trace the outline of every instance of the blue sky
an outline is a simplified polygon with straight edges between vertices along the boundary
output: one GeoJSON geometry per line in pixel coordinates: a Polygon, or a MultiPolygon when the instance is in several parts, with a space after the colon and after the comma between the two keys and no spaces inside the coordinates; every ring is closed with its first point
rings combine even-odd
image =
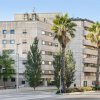
{"type": "Polygon", "coordinates": [[[14,14],[19,13],[21,13],[32,12],[35,6],[35,12],[61,12],[63,13],[68,12],[69,16],[72,17],[76,17],[85,18],[95,21],[100,21],[100,0],[0,0],[0,20],[13,20],[14,14]]]}

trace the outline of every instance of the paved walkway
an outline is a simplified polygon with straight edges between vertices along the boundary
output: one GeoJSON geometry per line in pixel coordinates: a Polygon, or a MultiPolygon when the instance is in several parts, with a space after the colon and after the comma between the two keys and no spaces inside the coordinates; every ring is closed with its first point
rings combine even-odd
{"type": "Polygon", "coordinates": [[[36,90],[35,92],[33,88],[26,87],[28,88],[19,88],[18,91],[15,89],[9,89],[3,90],[5,89],[1,90],[0,91],[0,100],[30,100],[42,98],[47,98],[56,96],[55,93],[55,89],[57,88],[53,87],[40,87],[36,88],[36,90]]]}
{"type": "Polygon", "coordinates": [[[51,87],[40,87],[35,90],[37,91],[35,91],[31,88],[20,88],[19,91],[16,91],[16,89],[10,89],[4,90],[0,90],[0,100],[37,100],[35,99],[40,100],[52,100],[50,99],[55,100],[57,100],[67,98],[81,98],[79,97],[83,98],[86,97],[91,98],[95,98],[93,97],[98,98],[100,98],[100,94],[99,90],[98,92],[92,91],[94,92],[86,92],[78,93],[80,92],[75,93],[71,93],[67,94],[57,95],[55,93],[55,89],[57,88],[51,87]]]}

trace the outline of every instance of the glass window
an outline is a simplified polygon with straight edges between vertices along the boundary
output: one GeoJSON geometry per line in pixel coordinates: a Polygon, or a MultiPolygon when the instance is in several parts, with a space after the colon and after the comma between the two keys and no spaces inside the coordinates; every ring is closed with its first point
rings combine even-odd
{"type": "Polygon", "coordinates": [[[55,47],[58,47],[58,43],[57,44],[56,42],[55,47]]]}
{"type": "Polygon", "coordinates": [[[25,31],[23,31],[23,34],[27,34],[27,32],[25,31]]]}
{"type": "Polygon", "coordinates": [[[49,33],[49,36],[52,36],[52,33],[49,33]]]}
{"type": "Polygon", "coordinates": [[[45,31],[42,31],[42,34],[45,35],[45,31]]]}
{"type": "Polygon", "coordinates": [[[12,49],[8,49],[10,50],[3,50],[3,52],[6,52],[8,54],[14,54],[16,52],[12,49]]]}
{"type": "Polygon", "coordinates": [[[15,78],[11,78],[11,82],[15,82],[15,78]]]}
{"type": "Polygon", "coordinates": [[[10,40],[10,44],[14,44],[16,42],[14,40],[10,40]]]}
{"type": "Polygon", "coordinates": [[[27,41],[26,40],[22,40],[24,41],[21,43],[26,44],[27,44],[27,41]]]}
{"type": "Polygon", "coordinates": [[[7,40],[2,40],[2,44],[7,44],[7,40]]]}
{"type": "Polygon", "coordinates": [[[7,30],[3,30],[2,34],[3,32],[3,34],[7,34],[7,30]]]}
{"type": "Polygon", "coordinates": [[[42,61],[42,64],[45,64],[45,61],[42,61]]]}
{"type": "Polygon", "coordinates": [[[52,43],[50,42],[49,41],[48,45],[52,46],[52,43]]]}
{"type": "Polygon", "coordinates": [[[42,41],[42,44],[45,45],[45,41],[42,41]]]}
{"type": "Polygon", "coordinates": [[[12,64],[15,64],[15,60],[12,60],[12,64]]]}
{"type": "Polygon", "coordinates": [[[22,81],[22,84],[25,84],[25,81],[22,81]]]}
{"type": "Polygon", "coordinates": [[[23,60],[23,63],[24,65],[28,63],[27,62],[26,60],[23,60]]]}
{"type": "Polygon", "coordinates": [[[53,62],[49,61],[49,65],[53,64],[51,63],[53,62]]]}
{"type": "Polygon", "coordinates": [[[22,54],[27,54],[27,52],[28,51],[24,50],[23,49],[22,54]]]}
{"type": "Polygon", "coordinates": [[[8,79],[4,77],[3,80],[3,82],[7,82],[8,80],[8,79]]]}
{"type": "Polygon", "coordinates": [[[10,30],[10,34],[14,34],[15,32],[15,30],[10,30]]]}
{"type": "Polygon", "coordinates": [[[43,54],[45,54],[45,51],[40,52],[43,54]]]}

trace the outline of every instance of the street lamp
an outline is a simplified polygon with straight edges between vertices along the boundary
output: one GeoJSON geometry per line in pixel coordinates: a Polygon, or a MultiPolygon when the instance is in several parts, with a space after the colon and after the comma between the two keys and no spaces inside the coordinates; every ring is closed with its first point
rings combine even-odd
{"type": "Polygon", "coordinates": [[[18,92],[19,84],[19,58],[18,47],[20,44],[21,43],[17,43],[16,46],[16,89],[18,92]]]}

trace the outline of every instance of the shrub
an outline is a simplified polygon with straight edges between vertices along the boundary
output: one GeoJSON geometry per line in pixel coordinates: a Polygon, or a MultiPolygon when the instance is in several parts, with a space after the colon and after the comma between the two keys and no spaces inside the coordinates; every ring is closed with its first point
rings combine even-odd
{"type": "MultiPolygon", "coordinates": [[[[66,93],[77,92],[78,92],[91,91],[94,89],[91,87],[83,87],[81,88],[68,88],[66,89],[66,93]]],[[[60,90],[59,90],[55,93],[57,94],[61,93],[60,92],[60,90]]],[[[62,94],[64,92],[62,91],[61,91],[62,94]]]]}
{"type": "Polygon", "coordinates": [[[98,87],[93,87],[93,90],[100,90],[100,86],[98,87]]]}
{"type": "Polygon", "coordinates": [[[92,91],[94,89],[91,87],[83,87],[81,88],[80,88],[82,92],[85,91],[92,91]]]}

